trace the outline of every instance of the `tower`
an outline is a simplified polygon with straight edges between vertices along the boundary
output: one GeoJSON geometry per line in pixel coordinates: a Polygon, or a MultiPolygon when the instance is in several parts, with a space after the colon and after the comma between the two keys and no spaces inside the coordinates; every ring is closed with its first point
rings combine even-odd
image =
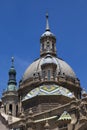
{"type": "Polygon", "coordinates": [[[2,102],[4,106],[5,113],[8,114],[9,110],[13,116],[16,116],[17,115],[18,107],[18,97],[16,85],[17,85],[16,78],[16,71],[14,67],[14,60],[13,56],[11,60],[12,64],[11,67],[8,73],[9,77],[9,78],[6,90],[3,92],[2,98],[2,102]]]}

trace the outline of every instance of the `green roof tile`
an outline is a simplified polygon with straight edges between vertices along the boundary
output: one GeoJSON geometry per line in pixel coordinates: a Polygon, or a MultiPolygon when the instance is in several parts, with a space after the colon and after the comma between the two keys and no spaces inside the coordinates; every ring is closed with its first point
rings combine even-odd
{"type": "Polygon", "coordinates": [[[70,114],[66,111],[65,110],[58,120],[71,120],[71,118],[70,114]]]}

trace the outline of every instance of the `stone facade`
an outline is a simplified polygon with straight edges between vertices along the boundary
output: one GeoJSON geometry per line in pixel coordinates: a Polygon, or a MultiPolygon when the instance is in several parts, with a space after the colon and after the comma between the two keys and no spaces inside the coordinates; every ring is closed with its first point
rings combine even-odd
{"type": "Polygon", "coordinates": [[[34,61],[26,70],[22,78],[19,83],[19,87],[17,91],[16,86],[16,72],[13,63],[13,57],[12,60],[12,65],[9,71],[9,77],[8,86],[5,92],[3,93],[2,98],[1,108],[1,112],[0,116],[5,120],[4,124],[10,129],[23,130],[87,130],[87,93],[81,88],[80,81],[76,76],[74,71],[72,69],[65,61],[58,57],[57,56],[56,42],[56,38],[54,34],[50,31],[48,19],[48,15],[46,15],[46,28],[45,33],[42,34],[40,40],[40,58],[34,61]]]}

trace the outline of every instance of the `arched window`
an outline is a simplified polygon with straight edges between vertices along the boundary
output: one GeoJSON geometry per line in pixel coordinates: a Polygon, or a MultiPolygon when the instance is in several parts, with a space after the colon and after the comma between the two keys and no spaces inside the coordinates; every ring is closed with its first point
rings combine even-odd
{"type": "Polygon", "coordinates": [[[51,75],[50,74],[50,70],[48,70],[48,80],[50,80],[51,75]]]}
{"type": "Polygon", "coordinates": [[[49,51],[50,48],[49,43],[48,41],[47,43],[47,50],[49,51]]]}
{"type": "Polygon", "coordinates": [[[18,113],[18,105],[16,105],[16,117],[18,113]]]}
{"type": "Polygon", "coordinates": [[[54,80],[56,76],[56,71],[54,69],[53,71],[53,76],[54,80]]]}
{"type": "Polygon", "coordinates": [[[42,76],[45,81],[45,75],[46,75],[45,71],[42,71],[42,76]]]}
{"type": "Polygon", "coordinates": [[[55,48],[54,46],[54,43],[52,43],[52,48],[53,52],[55,48]]]}
{"type": "Polygon", "coordinates": [[[9,106],[9,110],[12,114],[12,104],[10,104],[9,106]]]}
{"type": "Polygon", "coordinates": [[[4,107],[5,112],[6,114],[6,104],[4,107]]]}

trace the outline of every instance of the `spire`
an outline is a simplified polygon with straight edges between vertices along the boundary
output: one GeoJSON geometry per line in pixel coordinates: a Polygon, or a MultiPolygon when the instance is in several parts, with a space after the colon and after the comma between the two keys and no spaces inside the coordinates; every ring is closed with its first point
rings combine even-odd
{"type": "Polygon", "coordinates": [[[12,64],[9,71],[9,77],[7,90],[11,91],[12,90],[16,90],[16,83],[17,85],[16,80],[16,71],[14,67],[14,57],[12,57],[11,60],[11,64],[12,64]]]}
{"type": "Polygon", "coordinates": [[[12,66],[13,68],[14,66],[14,57],[11,58],[12,66]]]}
{"type": "Polygon", "coordinates": [[[50,126],[47,119],[44,127],[46,129],[44,130],[49,130],[50,128],[50,126]]]}
{"type": "Polygon", "coordinates": [[[16,75],[16,71],[14,67],[14,57],[11,57],[11,67],[9,71],[9,75],[13,75],[11,74],[16,75]]]}
{"type": "Polygon", "coordinates": [[[49,15],[48,17],[48,13],[46,13],[46,31],[50,31],[48,19],[49,15]]]}

